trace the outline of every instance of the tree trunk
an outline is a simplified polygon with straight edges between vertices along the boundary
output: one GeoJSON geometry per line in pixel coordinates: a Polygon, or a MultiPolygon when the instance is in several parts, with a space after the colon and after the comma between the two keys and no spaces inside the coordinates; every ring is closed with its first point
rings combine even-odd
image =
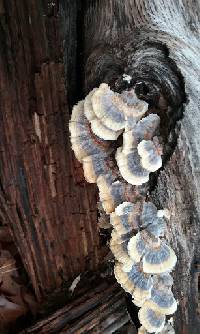
{"type": "MultiPolygon", "coordinates": [[[[178,262],[174,275],[174,290],[179,301],[178,311],[175,315],[176,334],[200,333],[200,322],[198,311],[199,294],[198,287],[198,264],[200,260],[199,242],[200,210],[200,142],[199,129],[200,125],[198,88],[199,82],[199,13],[200,6],[197,0],[172,0],[165,2],[161,0],[131,0],[119,1],[115,0],[79,1],[62,0],[58,2],[41,0],[20,1],[0,0],[0,115],[1,119],[0,128],[1,143],[0,156],[0,213],[2,223],[9,226],[36,295],[38,299],[44,299],[46,294],[61,286],[63,281],[72,279],[78,274],[87,270],[96,270],[102,262],[107,250],[101,242],[97,225],[97,196],[95,186],[85,184],[80,165],[74,158],[70,149],[68,128],[69,112],[71,106],[87,92],[102,82],[108,82],[114,90],[122,90],[124,83],[121,76],[125,73],[132,76],[134,85],[144,82],[149,91],[146,98],[155,107],[155,86],[160,97],[164,97],[171,109],[161,108],[162,133],[167,147],[163,168],[151,182],[151,197],[158,206],[170,208],[171,218],[168,228],[168,237],[178,257],[178,262]]],[[[42,333],[44,322],[35,326],[42,333]]],[[[56,316],[62,321],[63,314],[61,309],[56,316]]],[[[66,326],[59,332],[72,333],[66,326]]],[[[72,326],[75,334],[79,325],[75,322],[72,326]]],[[[34,328],[26,332],[34,334],[34,328]]],[[[94,318],[99,310],[92,312],[94,318]]]]}
{"type": "Polygon", "coordinates": [[[102,258],[104,251],[99,242],[99,234],[96,226],[97,216],[96,204],[97,200],[95,187],[85,184],[80,166],[75,160],[70,149],[68,129],[69,110],[68,87],[71,94],[70,99],[74,100],[72,87],[76,81],[75,73],[77,42],[76,22],[77,18],[77,3],[70,4],[65,2],[65,8],[60,7],[60,12],[57,2],[43,1],[6,1],[0,0],[0,48],[1,52],[0,65],[0,113],[1,121],[0,125],[1,145],[0,155],[1,167],[0,177],[1,181],[0,211],[2,224],[8,224],[12,232],[14,239],[31,282],[38,299],[42,298],[47,293],[60,286],[63,280],[68,280],[86,270],[95,270],[102,258]],[[63,29],[65,36],[65,44],[60,36],[63,29]],[[64,26],[61,30],[61,15],[64,20],[64,26]],[[65,77],[64,64],[68,70],[65,77]],[[65,49],[65,62],[62,60],[65,49]]]}

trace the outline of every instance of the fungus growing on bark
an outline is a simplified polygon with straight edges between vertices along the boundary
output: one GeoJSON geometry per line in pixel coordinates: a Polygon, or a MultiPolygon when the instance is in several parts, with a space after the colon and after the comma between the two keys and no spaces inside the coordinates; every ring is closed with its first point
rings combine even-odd
{"type": "Polygon", "coordinates": [[[150,298],[151,294],[151,290],[153,285],[153,280],[151,276],[143,272],[141,267],[138,265],[134,264],[131,269],[128,273],[129,280],[133,281],[135,286],[132,296],[134,299],[134,304],[136,299],[136,301],[140,301],[141,306],[146,299],[150,298]]]}
{"type": "Polygon", "coordinates": [[[129,256],[128,254],[127,247],[128,240],[130,239],[130,234],[127,234],[122,236],[118,235],[116,231],[113,230],[111,235],[110,248],[114,256],[117,260],[118,261],[123,264],[127,267],[130,268],[128,267],[132,266],[133,262],[129,256]]]}
{"type": "Polygon", "coordinates": [[[114,229],[120,234],[125,234],[134,230],[137,230],[139,227],[139,210],[140,206],[138,204],[134,204],[130,202],[123,202],[123,203],[117,206],[115,210],[115,212],[111,213],[110,217],[110,221],[114,229]]]}
{"type": "Polygon", "coordinates": [[[144,169],[150,172],[154,172],[159,169],[162,165],[161,153],[156,146],[153,141],[147,140],[142,140],[138,145],[138,154],[140,155],[141,159],[141,164],[144,169]]]}
{"type": "Polygon", "coordinates": [[[165,211],[163,210],[157,210],[156,206],[153,203],[149,202],[144,202],[141,217],[141,226],[146,229],[149,233],[156,237],[163,236],[166,228],[165,216],[165,211]]]}
{"type": "Polygon", "coordinates": [[[114,131],[118,131],[123,129],[125,125],[125,116],[123,112],[122,108],[120,108],[121,104],[121,100],[119,94],[115,93],[111,90],[107,84],[101,84],[99,88],[94,92],[91,98],[93,109],[94,112],[97,118],[101,120],[102,124],[108,128],[114,131]]]}
{"type": "Polygon", "coordinates": [[[85,98],[84,103],[84,113],[86,117],[89,120],[87,121],[91,121],[97,118],[96,117],[96,116],[93,110],[92,102],[91,99],[94,93],[97,89],[98,88],[94,88],[85,98]]]}
{"type": "MultiPolygon", "coordinates": [[[[172,325],[172,324],[169,323],[169,320],[165,325],[163,329],[158,333],[161,334],[175,334],[175,331],[172,325]]],[[[138,331],[138,334],[149,334],[149,332],[143,327],[145,326],[141,326],[138,331]]]]}
{"type": "Polygon", "coordinates": [[[123,202],[123,196],[124,186],[121,182],[117,181],[115,183],[115,179],[114,177],[110,177],[110,175],[101,175],[97,180],[97,184],[99,191],[99,197],[103,207],[106,213],[110,213],[114,211],[116,206],[121,203],[123,202]]]}
{"type": "Polygon", "coordinates": [[[160,332],[164,329],[165,323],[165,316],[153,310],[147,306],[142,306],[140,310],[139,311],[138,316],[140,321],[143,326],[149,333],[160,332]]]}
{"type": "Polygon", "coordinates": [[[122,264],[118,263],[117,263],[114,270],[116,278],[119,284],[123,287],[125,291],[131,294],[132,298],[134,298],[134,303],[138,305],[136,306],[141,306],[151,295],[151,291],[153,284],[153,280],[151,276],[147,274],[143,273],[139,266],[132,263],[131,268],[130,266],[129,271],[125,272],[122,264]]]}
{"type": "Polygon", "coordinates": [[[169,219],[169,212],[165,210],[158,210],[154,204],[147,200],[149,174],[159,169],[162,165],[162,151],[156,135],[160,135],[159,131],[160,119],[158,115],[154,114],[145,115],[148,108],[147,103],[138,99],[133,89],[119,93],[113,92],[107,84],[101,84],[99,88],[95,88],[86,96],[85,101],[81,101],[73,108],[70,129],[72,147],[78,160],[83,164],[84,174],[87,181],[92,183],[96,182],[99,190],[100,203],[106,215],[110,215],[110,222],[113,229],[111,235],[110,248],[117,262],[114,269],[115,277],[124,290],[131,294],[133,303],[141,308],[139,312],[139,318],[142,326],[139,330],[140,334],[146,334],[156,332],[166,333],[165,316],[174,313],[177,307],[177,303],[171,290],[173,282],[170,272],[174,267],[177,259],[174,252],[164,239],[166,228],[166,219],[169,219]],[[114,144],[114,142],[122,132],[122,144],[120,139],[114,144]]]}
{"type": "Polygon", "coordinates": [[[177,309],[177,303],[175,299],[171,290],[158,290],[154,288],[151,291],[151,298],[143,305],[145,306],[149,305],[148,306],[155,311],[160,313],[164,315],[170,315],[174,313],[177,309]]]}
{"type": "Polygon", "coordinates": [[[96,154],[85,157],[82,159],[84,174],[86,181],[90,183],[95,183],[97,182],[97,178],[102,175],[103,171],[107,174],[106,175],[111,177],[113,176],[113,172],[112,169],[109,168],[109,163],[110,159],[107,155],[102,153],[100,156],[100,154],[96,154]]]}
{"type": "Polygon", "coordinates": [[[172,270],[176,264],[177,260],[177,258],[173,250],[166,243],[162,241],[157,246],[149,248],[147,252],[145,252],[145,254],[143,258],[143,268],[144,272],[148,273],[157,274],[164,273],[172,270]]]}
{"type": "Polygon", "coordinates": [[[148,250],[146,241],[143,239],[140,232],[139,232],[134,236],[132,237],[128,243],[128,251],[129,255],[132,259],[133,261],[137,263],[140,262],[140,261],[142,257],[148,250]]]}
{"type": "Polygon", "coordinates": [[[145,114],[148,109],[148,104],[144,101],[138,99],[135,93],[134,89],[133,89],[126,91],[122,92],[121,97],[122,102],[120,106],[120,107],[123,112],[125,116],[125,119],[129,119],[130,118],[135,120],[139,120],[145,114]]]}
{"type": "Polygon", "coordinates": [[[85,102],[81,101],[73,107],[72,115],[69,126],[71,137],[70,137],[73,150],[77,159],[81,162],[83,158],[93,155],[97,154],[102,155],[109,151],[110,147],[109,143],[92,134],[90,127],[89,121],[87,119],[84,114],[84,103],[85,102]]]}
{"type": "Polygon", "coordinates": [[[129,153],[134,149],[136,149],[139,143],[143,140],[151,140],[155,135],[158,130],[160,122],[160,119],[158,115],[154,114],[149,114],[149,115],[137,122],[136,122],[129,124],[129,122],[126,123],[125,130],[123,134],[123,147],[122,151],[125,155],[129,153]]]}
{"type": "Polygon", "coordinates": [[[133,185],[141,185],[144,183],[148,182],[149,178],[149,172],[142,167],[140,161],[140,157],[138,154],[137,150],[133,150],[133,151],[126,155],[122,152],[122,147],[121,147],[117,149],[116,155],[116,159],[119,170],[123,178],[129,183],[133,185]]]}

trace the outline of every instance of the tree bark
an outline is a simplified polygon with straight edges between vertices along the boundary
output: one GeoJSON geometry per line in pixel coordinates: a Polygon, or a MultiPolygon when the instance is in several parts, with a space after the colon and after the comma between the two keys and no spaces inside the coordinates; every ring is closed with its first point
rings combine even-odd
{"type": "Polygon", "coordinates": [[[43,298],[48,293],[61,285],[62,281],[71,279],[81,272],[88,270],[95,270],[102,258],[104,251],[100,246],[98,229],[96,224],[97,216],[96,204],[97,200],[95,187],[85,184],[80,166],[75,160],[70,149],[68,127],[69,114],[68,87],[73,101],[73,92],[76,79],[75,74],[77,39],[76,23],[77,17],[77,3],[70,4],[65,1],[65,9],[61,6],[59,10],[57,1],[6,1],[0,0],[0,115],[1,120],[0,125],[1,146],[0,153],[1,168],[0,173],[1,186],[0,193],[0,212],[2,224],[8,224],[38,299],[43,298]],[[64,50],[61,31],[65,34],[64,50]],[[61,17],[63,18],[64,28],[61,27],[61,17]],[[65,61],[62,60],[65,49],[65,61]],[[64,65],[67,69],[65,77],[64,65]]]}
{"type": "MultiPolygon", "coordinates": [[[[101,245],[97,224],[97,196],[95,186],[85,184],[80,165],[76,162],[70,149],[68,128],[69,112],[72,105],[86,93],[102,82],[108,82],[114,90],[124,89],[122,73],[131,74],[134,86],[143,81],[150,91],[146,98],[152,107],[158,108],[155,92],[166,100],[171,109],[167,113],[165,107],[161,108],[162,133],[166,144],[164,167],[152,181],[151,197],[158,206],[170,208],[171,218],[168,228],[168,237],[178,256],[178,263],[174,275],[174,290],[179,301],[179,307],[175,317],[176,333],[200,333],[200,322],[198,311],[199,294],[198,287],[198,264],[200,260],[199,242],[200,210],[200,178],[199,93],[199,19],[200,5],[197,0],[172,0],[168,1],[130,0],[120,1],[114,0],[86,1],[81,5],[80,1],[56,1],[38,0],[22,1],[0,0],[0,139],[0,215],[2,223],[9,226],[27,272],[38,299],[43,299],[46,294],[61,286],[63,280],[69,280],[85,270],[95,270],[102,262],[107,249],[101,245]],[[152,53],[149,58],[150,48],[152,53]]],[[[56,326],[56,322],[50,320],[38,324],[39,331],[50,323],[56,326]]],[[[62,310],[55,315],[62,320],[62,310]]],[[[75,322],[73,326],[80,329],[81,324],[75,322]]],[[[90,314],[96,317],[99,308],[90,314]]],[[[63,327],[67,334],[69,328],[63,327]]]]}
{"type": "Polygon", "coordinates": [[[54,313],[53,315],[39,322],[35,325],[20,334],[44,334],[69,333],[67,334],[100,333],[110,334],[122,329],[123,327],[123,334],[128,333],[128,329],[131,325],[132,331],[132,334],[137,332],[133,330],[133,326],[130,322],[130,318],[127,312],[124,294],[117,284],[111,281],[105,282],[99,282],[98,286],[89,289],[83,292],[82,296],[69,303],[63,308],[54,313]]]}

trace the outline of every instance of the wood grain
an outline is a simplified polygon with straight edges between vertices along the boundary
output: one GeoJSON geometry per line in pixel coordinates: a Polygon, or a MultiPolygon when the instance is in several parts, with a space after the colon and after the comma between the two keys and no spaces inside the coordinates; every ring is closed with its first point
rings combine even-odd
{"type": "Polygon", "coordinates": [[[75,5],[71,7],[70,13],[65,14],[68,20],[65,30],[61,30],[61,18],[66,22],[61,6],[59,10],[57,1],[6,1],[0,0],[0,7],[0,137],[0,178],[1,182],[0,197],[0,214],[2,222],[8,223],[34,290],[39,300],[51,291],[60,286],[63,281],[71,279],[84,270],[95,270],[101,258],[101,252],[97,227],[96,190],[94,186],[85,184],[80,166],[75,160],[70,149],[68,127],[69,113],[68,92],[65,87],[70,86],[65,69],[69,72],[71,80],[75,82],[74,74],[71,69],[75,66],[76,58],[71,57],[76,51],[76,39],[77,33],[74,26],[76,21],[77,9],[75,5]],[[63,41],[60,30],[65,36],[68,53],[63,61],[63,41]],[[69,22],[74,22],[72,27],[69,22]]]}
{"type": "MultiPolygon", "coordinates": [[[[97,287],[85,291],[83,295],[56,312],[51,316],[39,322],[35,325],[24,331],[20,334],[49,334],[64,333],[68,334],[99,333],[110,334],[122,329],[123,327],[123,334],[128,333],[128,329],[130,326],[130,320],[126,308],[126,303],[123,292],[116,283],[101,282],[97,287]]],[[[132,328],[132,333],[137,333],[132,328]]]]}

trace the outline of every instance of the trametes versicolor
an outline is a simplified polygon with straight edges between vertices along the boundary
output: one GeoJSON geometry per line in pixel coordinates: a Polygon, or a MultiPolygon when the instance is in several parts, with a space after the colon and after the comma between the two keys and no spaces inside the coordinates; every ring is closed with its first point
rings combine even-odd
{"type": "Polygon", "coordinates": [[[113,228],[111,236],[110,247],[116,261],[114,271],[116,279],[125,291],[131,294],[134,304],[140,307],[139,316],[141,327],[138,333],[174,333],[173,326],[166,321],[166,316],[174,313],[177,308],[177,303],[171,291],[173,280],[170,274],[176,263],[177,259],[174,252],[165,240],[166,221],[169,217],[168,210],[158,210],[152,202],[146,200],[148,188],[149,174],[158,170],[162,165],[162,150],[158,140],[160,120],[159,115],[148,112],[148,103],[138,99],[133,89],[124,91],[120,94],[113,92],[107,84],[103,83],[88,94],[85,99],[74,106],[69,126],[71,137],[72,148],[76,157],[83,165],[85,179],[91,183],[97,183],[100,201],[106,214],[110,215],[110,222],[113,228]]]}

